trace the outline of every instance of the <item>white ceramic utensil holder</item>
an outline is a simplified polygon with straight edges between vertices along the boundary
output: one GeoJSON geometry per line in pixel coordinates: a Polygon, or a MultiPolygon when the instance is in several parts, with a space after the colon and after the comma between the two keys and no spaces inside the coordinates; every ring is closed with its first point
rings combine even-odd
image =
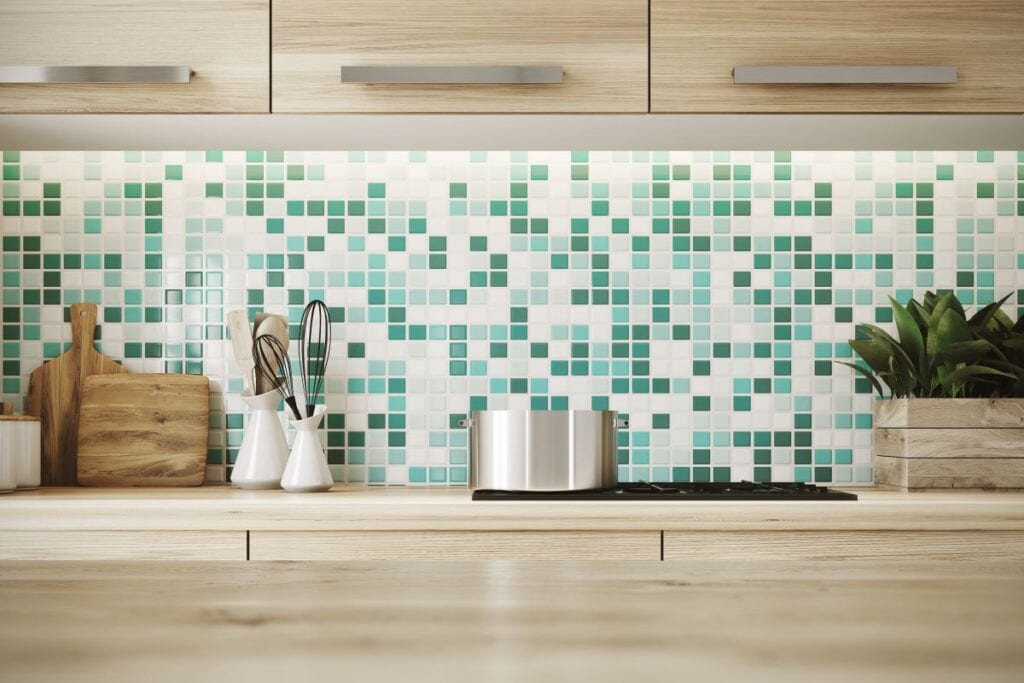
{"type": "Polygon", "coordinates": [[[241,397],[249,409],[249,418],[243,434],[243,440],[231,476],[231,482],[242,489],[276,489],[281,487],[281,481],[288,459],[288,446],[277,411],[281,395],[275,390],[254,396],[249,389],[242,392],[241,397]]]}
{"type": "Polygon", "coordinates": [[[39,418],[29,416],[20,415],[16,416],[0,416],[0,491],[35,488],[40,485],[40,423],[39,418]],[[13,468],[13,482],[9,479],[13,468]]]}
{"type": "Polygon", "coordinates": [[[281,482],[281,487],[290,492],[321,492],[329,490],[334,482],[317,432],[326,412],[326,406],[320,405],[315,407],[313,416],[300,420],[290,419],[291,424],[296,428],[296,433],[293,445],[281,482]]]}
{"type": "Polygon", "coordinates": [[[17,486],[17,456],[14,445],[14,430],[3,425],[16,423],[0,423],[0,493],[8,493],[14,491],[17,486]]]}

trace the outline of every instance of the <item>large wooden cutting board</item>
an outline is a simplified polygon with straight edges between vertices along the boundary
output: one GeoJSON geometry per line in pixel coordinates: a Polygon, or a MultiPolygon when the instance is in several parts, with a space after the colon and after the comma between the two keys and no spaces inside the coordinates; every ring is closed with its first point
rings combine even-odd
{"type": "Polygon", "coordinates": [[[72,346],[70,350],[34,370],[30,376],[26,412],[41,419],[41,481],[43,486],[74,486],[76,482],[79,402],[82,382],[87,377],[95,375],[129,373],[126,369],[94,348],[94,339],[97,316],[96,304],[82,303],[71,305],[72,346]]]}
{"type": "Polygon", "coordinates": [[[210,401],[208,380],[204,375],[140,374],[88,376],[83,385],[78,431],[78,482],[84,486],[199,486],[204,482],[207,451],[210,401]]]}

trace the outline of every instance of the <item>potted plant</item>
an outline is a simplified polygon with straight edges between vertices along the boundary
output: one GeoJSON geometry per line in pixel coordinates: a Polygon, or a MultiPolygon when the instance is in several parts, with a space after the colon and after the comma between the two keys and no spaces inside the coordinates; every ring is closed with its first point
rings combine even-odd
{"type": "Polygon", "coordinates": [[[1001,308],[1010,295],[979,309],[969,317],[953,292],[938,294],[928,291],[921,302],[911,299],[905,307],[890,297],[896,329],[896,337],[875,325],[858,324],[856,338],[848,342],[866,365],[836,361],[860,371],[884,399],[883,384],[892,396],[874,404],[874,475],[876,484],[906,490],[940,488],[1024,488],[1024,314],[1014,322],[1001,308]]]}

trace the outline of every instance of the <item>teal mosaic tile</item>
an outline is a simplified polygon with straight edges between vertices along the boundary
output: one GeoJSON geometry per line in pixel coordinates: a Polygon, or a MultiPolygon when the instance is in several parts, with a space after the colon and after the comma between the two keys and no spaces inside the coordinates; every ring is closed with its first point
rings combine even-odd
{"type": "Polygon", "coordinates": [[[0,386],[4,400],[22,404],[31,369],[62,351],[69,338],[63,308],[81,300],[101,305],[101,349],[135,371],[204,373],[210,376],[214,395],[208,458],[211,480],[225,479],[237,455],[245,415],[223,320],[233,308],[285,313],[293,336],[306,300],[323,297],[335,318],[335,354],[328,371],[324,443],[338,482],[462,486],[468,479],[468,439],[456,422],[473,408],[614,409],[630,415],[631,429],[620,434],[619,478],[709,482],[739,479],[870,484],[871,396],[865,382],[831,362],[853,355],[847,343],[856,321],[891,322],[887,297],[920,296],[925,289],[954,289],[962,301],[980,306],[1011,290],[1024,308],[1024,152],[388,152],[252,152],[3,152],[0,173],[0,386]]]}

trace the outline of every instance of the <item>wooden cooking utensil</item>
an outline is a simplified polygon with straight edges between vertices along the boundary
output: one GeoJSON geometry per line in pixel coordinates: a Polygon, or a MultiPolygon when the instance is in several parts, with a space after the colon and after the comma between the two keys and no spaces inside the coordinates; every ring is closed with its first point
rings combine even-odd
{"type": "Polygon", "coordinates": [[[79,406],[82,382],[89,376],[128,373],[129,371],[95,349],[94,339],[97,316],[96,304],[81,303],[71,305],[72,346],[70,350],[34,370],[30,376],[26,413],[41,418],[41,481],[43,486],[72,486],[76,484],[79,406]]]}
{"type": "Polygon", "coordinates": [[[254,378],[254,365],[252,353],[253,333],[245,310],[234,310],[227,314],[228,329],[236,362],[241,370],[243,375],[245,386],[255,394],[260,393],[256,389],[254,378]]]}
{"type": "Polygon", "coordinates": [[[210,402],[208,378],[200,375],[140,374],[89,376],[83,383],[78,433],[78,482],[84,486],[199,486],[204,482],[207,453],[210,402]]]}

